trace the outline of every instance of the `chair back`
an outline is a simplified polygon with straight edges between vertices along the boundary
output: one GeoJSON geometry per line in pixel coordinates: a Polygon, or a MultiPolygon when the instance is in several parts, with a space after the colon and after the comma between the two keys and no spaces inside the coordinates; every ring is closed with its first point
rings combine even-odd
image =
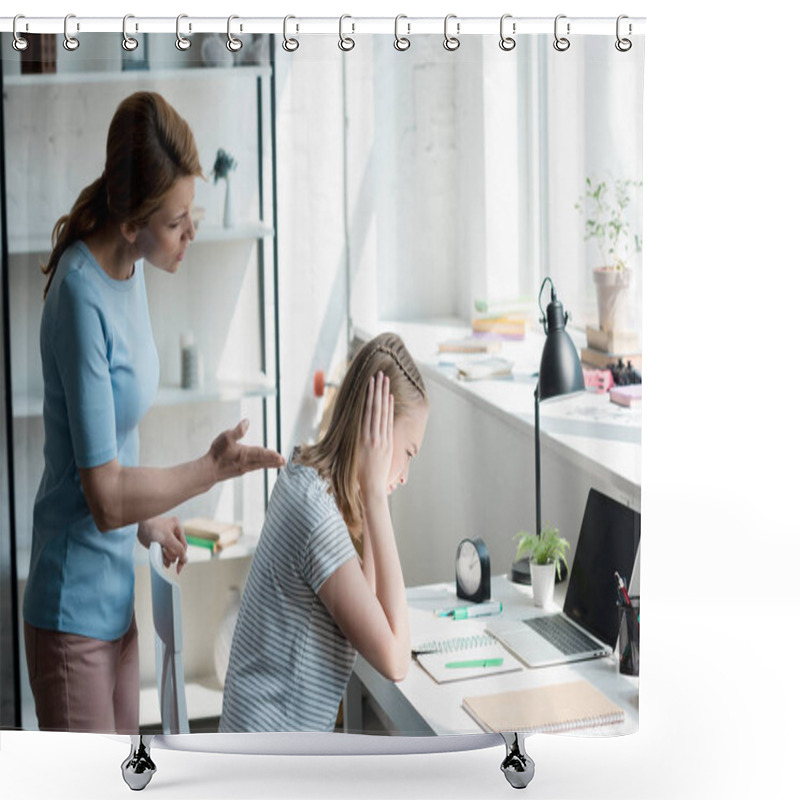
{"type": "Polygon", "coordinates": [[[159,703],[163,734],[189,733],[189,728],[186,704],[182,648],[182,631],[180,593],[180,586],[169,577],[164,567],[161,545],[153,542],[149,549],[153,618],[155,633],[156,669],[159,703]]]}

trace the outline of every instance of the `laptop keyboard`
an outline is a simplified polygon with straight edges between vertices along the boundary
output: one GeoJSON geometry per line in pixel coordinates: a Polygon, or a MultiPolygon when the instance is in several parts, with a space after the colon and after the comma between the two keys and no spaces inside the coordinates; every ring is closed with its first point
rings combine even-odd
{"type": "Polygon", "coordinates": [[[574,626],[558,615],[548,615],[524,620],[525,623],[563,653],[567,655],[591,651],[599,650],[597,643],[582,633],[574,626]]]}

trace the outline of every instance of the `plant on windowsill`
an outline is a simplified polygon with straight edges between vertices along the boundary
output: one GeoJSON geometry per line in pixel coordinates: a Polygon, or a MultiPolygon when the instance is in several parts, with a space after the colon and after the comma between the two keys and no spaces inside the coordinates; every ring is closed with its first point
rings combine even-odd
{"type": "Polygon", "coordinates": [[[625,328],[627,297],[631,276],[630,259],[641,251],[641,236],[633,230],[629,217],[633,191],[642,186],[642,182],[629,179],[599,180],[587,177],[585,191],[575,204],[575,209],[584,214],[585,226],[584,241],[595,240],[600,254],[600,265],[594,269],[594,280],[597,292],[600,331],[608,332],[621,331],[625,328]]]}
{"type": "Polygon", "coordinates": [[[230,188],[230,174],[236,168],[237,163],[233,157],[223,149],[221,147],[217,152],[216,159],[212,171],[215,185],[219,179],[224,179],[226,186],[223,219],[223,227],[228,228],[232,227],[235,223],[233,211],[232,207],[233,201],[230,188]]]}
{"type": "Polygon", "coordinates": [[[514,537],[518,544],[516,556],[517,560],[528,557],[530,564],[532,592],[535,606],[545,607],[553,601],[554,588],[556,575],[561,579],[562,563],[565,558],[566,551],[570,546],[569,542],[559,535],[557,527],[546,524],[539,535],[520,530],[514,537]]]}

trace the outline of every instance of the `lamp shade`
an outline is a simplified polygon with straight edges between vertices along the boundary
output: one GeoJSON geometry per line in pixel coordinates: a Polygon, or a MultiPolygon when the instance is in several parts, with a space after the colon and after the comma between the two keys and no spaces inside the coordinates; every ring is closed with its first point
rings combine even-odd
{"type": "Polygon", "coordinates": [[[551,301],[547,306],[545,327],[546,339],[543,349],[540,364],[538,386],[538,400],[545,400],[556,396],[584,390],[585,386],[581,364],[574,344],[565,329],[567,318],[562,305],[552,290],[551,301]]]}

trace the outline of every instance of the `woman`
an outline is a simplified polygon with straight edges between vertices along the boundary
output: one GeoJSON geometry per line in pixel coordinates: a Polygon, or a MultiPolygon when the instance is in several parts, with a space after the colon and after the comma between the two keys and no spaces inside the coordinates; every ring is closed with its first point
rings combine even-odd
{"type": "Polygon", "coordinates": [[[261,537],[248,577],[235,630],[225,684],[220,732],[332,730],[357,651],[388,679],[403,680],[411,660],[405,587],[389,512],[388,495],[407,481],[410,463],[422,445],[428,414],[428,400],[422,377],[399,337],[384,333],[364,345],[350,365],[336,399],[329,428],[317,444],[298,449],[274,486],[261,537]],[[359,559],[352,539],[361,541],[363,557],[359,559]]]}
{"type": "Polygon", "coordinates": [[[139,91],[121,102],[108,130],[105,169],[101,177],[82,191],[69,214],[58,220],[53,233],[54,249],[43,271],[48,276],[40,333],[44,389],[45,467],[35,501],[30,573],[24,596],[25,643],[29,675],[40,729],[138,733],[139,673],[137,630],[133,611],[135,538],[147,548],[153,541],[162,544],[165,565],[186,563],[186,539],[178,518],[158,516],[225,479],[256,469],[283,465],[283,458],[273,451],[239,444],[248,421],[220,434],[203,457],[171,468],[151,469],[138,467],[138,424],[153,401],[158,382],[159,365],[149,319],[141,258],[162,270],[175,273],[195,233],[191,217],[195,178],[202,174],[194,138],[189,126],[160,95],[139,91]]]}

